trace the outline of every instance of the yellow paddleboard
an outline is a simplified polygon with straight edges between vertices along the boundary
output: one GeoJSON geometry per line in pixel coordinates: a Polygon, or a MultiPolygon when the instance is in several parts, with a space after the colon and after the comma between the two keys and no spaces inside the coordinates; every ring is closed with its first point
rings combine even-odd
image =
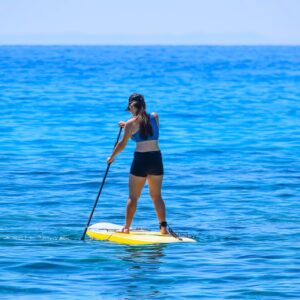
{"type": "Polygon", "coordinates": [[[190,238],[182,237],[176,238],[171,235],[166,235],[159,232],[148,231],[144,230],[131,230],[129,234],[117,232],[117,231],[122,229],[122,226],[110,223],[96,223],[88,228],[87,234],[90,238],[98,240],[109,241],[122,244],[134,245],[149,244],[169,243],[184,242],[197,242],[190,238]]]}

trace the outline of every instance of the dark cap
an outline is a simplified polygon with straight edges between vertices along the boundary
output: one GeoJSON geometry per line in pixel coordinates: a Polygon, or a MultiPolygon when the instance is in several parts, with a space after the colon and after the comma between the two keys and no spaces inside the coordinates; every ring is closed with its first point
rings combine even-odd
{"type": "Polygon", "coordinates": [[[129,96],[128,100],[128,104],[126,109],[124,110],[129,111],[130,109],[129,107],[131,103],[135,102],[139,103],[143,106],[145,106],[145,102],[144,97],[143,95],[137,93],[133,93],[133,94],[129,96]]]}

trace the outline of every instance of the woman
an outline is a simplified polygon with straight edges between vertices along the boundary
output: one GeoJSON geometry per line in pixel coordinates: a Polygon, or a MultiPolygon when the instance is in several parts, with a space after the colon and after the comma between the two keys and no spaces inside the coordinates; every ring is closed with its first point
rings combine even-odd
{"type": "Polygon", "coordinates": [[[126,219],[124,228],[122,230],[123,233],[129,233],[129,229],[135,213],[139,197],[146,181],[148,181],[150,195],[154,203],[160,226],[161,233],[168,234],[167,228],[165,206],[164,202],[161,196],[161,190],[163,175],[163,166],[161,153],[158,145],[159,125],[158,115],[155,113],[147,114],[145,101],[143,95],[135,93],[128,98],[128,106],[126,110],[131,112],[132,118],[126,122],[120,121],[118,125],[124,128],[124,133],[122,139],[116,146],[112,154],[107,160],[108,163],[112,163],[114,159],[125,147],[130,137],[136,143],[136,147],[133,161],[131,167],[129,179],[129,196],[126,209],[126,219]]]}

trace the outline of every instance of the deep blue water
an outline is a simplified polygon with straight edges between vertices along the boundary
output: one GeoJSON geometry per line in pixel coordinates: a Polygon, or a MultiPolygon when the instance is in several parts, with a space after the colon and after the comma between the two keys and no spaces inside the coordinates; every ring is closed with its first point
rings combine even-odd
{"type": "MultiPolygon", "coordinates": [[[[0,199],[0,299],[24,299],[171,299],[300,299],[300,291],[300,47],[126,47],[8,47],[0,47],[0,199]],[[158,246],[128,246],[80,239],[106,168],[106,157],[110,154],[118,132],[117,122],[130,116],[124,111],[128,97],[134,91],[145,95],[149,111],[158,111],[161,126],[160,141],[165,167],[163,194],[167,207],[168,221],[175,231],[191,235],[198,240],[197,244],[178,244],[158,246]]],[[[127,194],[127,181],[134,148],[133,141],[112,165],[92,223],[103,221],[123,224],[127,194]]],[[[133,226],[157,229],[157,222],[154,209],[145,186],[134,221],[133,226]]]]}

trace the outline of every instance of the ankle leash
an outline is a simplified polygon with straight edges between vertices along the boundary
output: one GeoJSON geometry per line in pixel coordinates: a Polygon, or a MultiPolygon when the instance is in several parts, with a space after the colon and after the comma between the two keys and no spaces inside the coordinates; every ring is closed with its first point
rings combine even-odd
{"type": "Polygon", "coordinates": [[[167,223],[167,222],[164,221],[159,224],[160,226],[160,230],[162,226],[163,227],[167,227],[168,230],[171,235],[175,238],[178,238],[176,239],[182,240],[182,238],[176,233],[175,233],[167,223]]]}

